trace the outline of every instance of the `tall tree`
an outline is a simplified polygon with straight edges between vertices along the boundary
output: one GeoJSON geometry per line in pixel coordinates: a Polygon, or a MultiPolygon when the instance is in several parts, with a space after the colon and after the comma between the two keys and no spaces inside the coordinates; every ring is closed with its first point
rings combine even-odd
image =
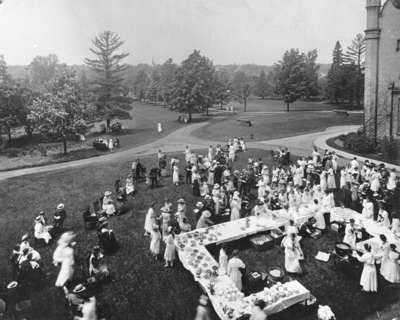
{"type": "Polygon", "coordinates": [[[132,100],[127,95],[126,89],[123,85],[123,81],[122,72],[127,69],[127,65],[121,62],[130,54],[117,52],[124,43],[117,34],[110,31],[105,31],[91,40],[94,47],[89,49],[96,57],[95,59],[85,58],[84,62],[94,71],[96,72],[98,77],[95,81],[96,106],[100,112],[107,119],[107,128],[109,131],[111,121],[114,117],[119,116],[129,117],[129,110],[133,107],[131,106],[132,100]]]}
{"type": "Polygon", "coordinates": [[[240,71],[236,73],[235,74],[232,81],[232,90],[234,95],[239,98],[240,102],[243,103],[244,111],[245,113],[247,110],[247,102],[249,95],[250,97],[251,91],[250,78],[242,71],[240,71]]]}
{"type": "Polygon", "coordinates": [[[68,70],[61,75],[52,80],[48,92],[35,98],[28,107],[30,111],[28,117],[35,124],[42,134],[53,138],[60,139],[63,144],[63,153],[67,155],[67,142],[69,137],[77,134],[84,133],[87,129],[85,120],[89,117],[93,109],[83,100],[79,90],[78,82],[75,74],[72,70],[68,70]]]}
{"type": "Polygon", "coordinates": [[[36,91],[43,93],[47,91],[49,83],[60,73],[62,68],[66,67],[60,63],[57,55],[53,54],[49,54],[48,56],[36,56],[32,61],[28,67],[30,82],[31,87],[36,91]]]}
{"type": "Polygon", "coordinates": [[[343,50],[341,45],[339,41],[337,41],[334,48],[332,62],[330,69],[327,76],[327,89],[326,87],[328,97],[334,100],[337,104],[342,96],[344,92],[343,79],[344,75],[342,65],[343,67],[343,50]]]}
{"type": "Polygon", "coordinates": [[[215,73],[215,69],[211,61],[206,57],[201,55],[199,50],[195,50],[187,59],[183,61],[177,71],[174,86],[172,93],[172,104],[182,112],[188,113],[189,118],[189,122],[191,122],[193,113],[207,110],[214,102],[214,93],[213,82],[215,73]]]}
{"type": "Polygon", "coordinates": [[[271,93],[271,88],[268,81],[267,77],[264,70],[261,70],[260,75],[257,77],[255,87],[254,94],[260,97],[262,98],[260,99],[265,99],[265,97],[271,93]]]}
{"type": "Polygon", "coordinates": [[[173,89],[176,77],[176,75],[178,67],[173,61],[170,57],[160,66],[160,75],[161,73],[160,81],[160,94],[164,104],[168,106],[172,105],[171,104],[171,96],[173,89]]]}
{"type": "Polygon", "coordinates": [[[363,73],[363,67],[365,55],[366,48],[365,39],[364,35],[360,33],[356,35],[351,44],[347,49],[343,57],[344,62],[355,66],[356,70],[354,82],[355,82],[355,97],[357,106],[360,107],[363,99],[363,80],[364,82],[363,73]]]}
{"type": "Polygon", "coordinates": [[[151,84],[151,80],[145,69],[140,69],[138,73],[136,74],[133,85],[134,87],[134,93],[136,97],[139,101],[143,101],[147,98],[149,89],[151,84]]]}
{"type": "Polygon", "coordinates": [[[301,53],[298,49],[291,49],[285,52],[281,60],[273,66],[277,84],[277,93],[283,98],[287,108],[288,113],[290,109],[290,104],[294,102],[302,96],[304,96],[307,88],[307,79],[305,59],[305,54],[301,53]]]}
{"type": "Polygon", "coordinates": [[[317,48],[308,52],[304,55],[305,61],[305,87],[304,94],[305,98],[309,99],[310,97],[315,96],[319,94],[318,74],[320,66],[317,63],[318,53],[317,48]]]}

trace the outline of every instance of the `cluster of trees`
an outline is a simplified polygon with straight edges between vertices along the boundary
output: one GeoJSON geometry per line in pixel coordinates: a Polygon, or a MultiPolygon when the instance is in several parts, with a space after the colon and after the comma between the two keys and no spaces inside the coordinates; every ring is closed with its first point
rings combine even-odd
{"type": "Polygon", "coordinates": [[[9,145],[12,139],[11,130],[17,127],[23,127],[28,135],[38,134],[54,141],[62,141],[64,154],[67,154],[67,140],[87,131],[89,121],[102,117],[106,119],[108,127],[112,118],[118,116],[129,116],[129,111],[133,99],[128,96],[129,90],[123,83],[123,78],[120,74],[128,67],[120,62],[129,54],[116,52],[124,44],[118,36],[110,31],[105,31],[93,40],[93,46],[90,50],[95,55],[94,59],[85,59],[85,62],[95,75],[94,79],[89,81],[85,74],[79,74],[73,68],[59,62],[58,57],[53,54],[35,57],[28,67],[27,77],[23,79],[14,79],[7,71],[7,65],[3,56],[0,56],[0,130],[7,133],[9,145]]]}
{"type": "Polygon", "coordinates": [[[337,103],[342,102],[346,102],[350,104],[355,104],[360,107],[363,99],[364,79],[363,69],[365,52],[366,49],[364,36],[362,34],[358,34],[353,40],[351,44],[344,53],[340,41],[337,41],[333,52],[333,60],[327,78],[326,97],[337,103]]]}

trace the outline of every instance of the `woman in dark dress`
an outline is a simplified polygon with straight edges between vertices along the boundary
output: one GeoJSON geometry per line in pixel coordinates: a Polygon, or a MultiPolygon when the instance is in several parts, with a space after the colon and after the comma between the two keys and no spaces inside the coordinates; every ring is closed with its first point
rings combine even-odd
{"type": "Polygon", "coordinates": [[[195,171],[194,171],[192,175],[193,189],[193,195],[197,197],[200,197],[200,175],[197,170],[195,171]]]}

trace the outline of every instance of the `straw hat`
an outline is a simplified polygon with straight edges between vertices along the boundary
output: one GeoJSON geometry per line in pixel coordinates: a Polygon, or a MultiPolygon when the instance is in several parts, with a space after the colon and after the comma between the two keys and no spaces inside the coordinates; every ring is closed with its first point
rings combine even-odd
{"type": "Polygon", "coordinates": [[[204,212],[203,210],[203,214],[206,218],[210,218],[211,216],[211,212],[207,210],[205,210],[204,212]]]}
{"type": "Polygon", "coordinates": [[[64,209],[64,205],[65,204],[61,203],[57,205],[57,209],[61,210],[64,209]]]}
{"type": "Polygon", "coordinates": [[[27,235],[29,234],[25,234],[21,237],[21,241],[23,241],[27,240],[29,236],[27,235]]]}
{"type": "Polygon", "coordinates": [[[112,192],[110,191],[105,191],[104,196],[107,196],[105,197],[110,196],[112,195],[112,192]]]}
{"type": "Polygon", "coordinates": [[[202,208],[204,206],[203,202],[200,201],[196,203],[196,207],[198,208],[202,208]]]}
{"type": "Polygon", "coordinates": [[[81,293],[85,291],[86,289],[86,287],[81,284],[79,284],[75,286],[73,290],[74,293],[81,293]]]}
{"type": "Polygon", "coordinates": [[[179,203],[185,203],[185,200],[182,198],[181,198],[176,201],[179,203]]]}

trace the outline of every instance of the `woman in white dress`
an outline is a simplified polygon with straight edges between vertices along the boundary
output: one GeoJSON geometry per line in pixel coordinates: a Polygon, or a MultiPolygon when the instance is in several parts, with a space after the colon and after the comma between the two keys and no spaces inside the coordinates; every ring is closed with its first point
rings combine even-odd
{"type": "Polygon", "coordinates": [[[320,155],[316,148],[315,147],[312,153],[312,157],[314,166],[316,166],[318,162],[318,160],[320,157],[320,155]]]}
{"type": "Polygon", "coordinates": [[[203,181],[200,186],[200,195],[201,197],[205,197],[208,193],[209,195],[209,187],[207,181],[203,181]]]}
{"type": "Polygon", "coordinates": [[[396,173],[394,168],[389,174],[389,176],[387,184],[387,189],[391,191],[395,189],[396,187],[396,173]]]}
{"type": "Polygon", "coordinates": [[[127,195],[133,195],[135,191],[135,189],[132,176],[130,175],[129,175],[126,180],[125,187],[125,191],[127,195]]]}
{"type": "Polygon", "coordinates": [[[327,189],[327,171],[323,170],[320,175],[320,186],[322,191],[328,190],[327,189]]]}
{"type": "Polygon", "coordinates": [[[381,176],[379,172],[376,171],[376,169],[374,169],[371,175],[371,183],[370,187],[371,191],[376,192],[378,192],[380,188],[380,180],[381,176]]]}
{"type": "Polygon", "coordinates": [[[186,145],[185,149],[185,153],[184,151],[185,157],[185,163],[188,163],[190,161],[191,155],[191,151],[188,145],[187,147],[186,145]]]}
{"type": "Polygon", "coordinates": [[[212,145],[210,145],[208,149],[208,160],[211,162],[213,162],[214,158],[214,150],[212,145]]]}
{"type": "Polygon", "coordinates": [[[164,254],[165,263],[165,267],[173,267],[173,265],[175,258],[176,253],[175,252],[175,240],[174,242],[175,237],[171,226],[169,226],[168,229],[168,234],[166,238],[165,239],[166,246],[164,254]]]}
{"type": "Polygon", "coordinates": [[[230,219],[231,221],[240,219],[241,218],[240,214],[242,202],[237,191],[235,191],[235,192],[232,199],[230,203],[231,213],[230,219]]]}
{"type": "Polygon", "coordinates": [[[387,272],[388,260],[388,258],[390,250],[390,244],[389,244],[385,235],[381,234],[379,237],[381,241],[381,244],[378,252],[377,257],[380,261],[380,273],[384,278],[387,272]]]}
{"type": "Polygon", "coordinates": [[[106,214],[109,216],[114,215],[116,210],[111,196],[112,195],[111,191],[106,191],[104,195],[103,200],[102,209],[105,210],[106,214]]]}
{"type": "Polygon", "coordinates": [[[379,208],[377,222],[378,222],[380,226],[390,229],[390,225],[391,225],[389,217],[389,213],[385,210],[382,203],[379,203],[379,208]]]}
{"type": "Polygon", "coordinates": [[[364,264],[363,270],[361,275],[360,284],[363,291],[368,292],[377,292],[378,285],[377,276],[377,272],[375,264],[375,259],[371,252],[371,246],[367,243],[364,244],[365,251],[362,255],[357,257],[358,260],[364,264]]]}
{"type": "Polygon", "coordinates": [[[156,215],[154,210],[155,202],[152,202],[147,212],[145,219],[144,229],[145,231],[145,235],[151,235],[153,228],[156,223],[156,215]]]}
{"type": "Polygon", "coordinates": [[[335,176],[333,168],[329,168],[328,171],[327,186],[328,190],[334,190],[336,189],[336,185],[335,176]]]}
{"type": "Polygon", "coordinates": [[[299,261],[301,257],[299,252],[298,243],[296,240],[296,236],[295,234],[291,234],[291,235],[287,237],[285,242],[283,245],[285,249],[285,268],[288,273],[296,273],[301,274],[302,272],[301,266],[299,261]]]}
{"type": "Polygon", "coordinates": [[[242,271],[239,269],[244,269],[245,265],[242,260],[238,257],[238,252],[239,251],[235,250],[231,259],[229,260],[227,270],[229,276],[240,292],[242,289],[242,271]]]}
{"type": "Polygon", "coordinates": [[[385,272],[386,273],[381,275],[389,282],[392,283],[400,283],[400,271],[399,258],[400,256],[396,249],[396,245],[394,244],[390,244],[390,250],[388,254],[387,260],[387,264],[385,272]]]}
{"type": "Polygon", "coordinates": [[[341,168],[340,175],[340,189],[344,189],[346,186],[347,185],[346,180],[346,170],[344,167],[342,170],[341,168]]]}
{"type": "Polygon", "coordinates": [[[42,239],[44,240],[46,244],[48,244],[52,238],[52,237],[48,231],[48,228],[45,226],[39,216],[35,219],[34,230],[34,237],[37,239],[42,239]]]}
{"type": "Polygon", "coordinates": [[[179,185],[179,168],[177,164],[175,163],[173,166],[173,177],[172,175],[173,180],[173,184],[177,186],[179,185]]]}
{"type": "Polygon", "coordinates": [[[362,203],[363,207],[362,212],[362,216],[366,219],[373,219],[374,213],[374,206],[372,202],[369,197],[366,197],[363,201],[362,203]]]}
{"type": "Polygon", "coordinates": [[[346,224],[345,231],[345,235],[343,239],[343,242],[346,243],[352,247],[350,248],[355,248],[356,242],[356,238],[355,221],[352,217],[347,225],[346,224]]]}
{"type": "Polygon", "coordinates": [[[225,250],[223,246],[221,246],[219,254],[219,270],[220,274],[225,274],[227,273],[228,261],[228,257],[225,250]]]}
{"type": "Polygon", "coordinates": [[[161,235],[159,229],[160,228],[156,225],[154,225],[150,236],[151,236],[150,249],[151,254],[157,259],[160,253],[161,235]]]}
{"type": "Polygon", "coordinates": [[[54,252],[53,257],[53,262],[55,266],[61,265],[57,279],[55,285],[58,287],[63,287],[67,281],[72,279],[74,272],[74,251],[75,241],[74,243],[75,234],[71,232],[66,232],[59,238],[58,245],[54,252]]]}

